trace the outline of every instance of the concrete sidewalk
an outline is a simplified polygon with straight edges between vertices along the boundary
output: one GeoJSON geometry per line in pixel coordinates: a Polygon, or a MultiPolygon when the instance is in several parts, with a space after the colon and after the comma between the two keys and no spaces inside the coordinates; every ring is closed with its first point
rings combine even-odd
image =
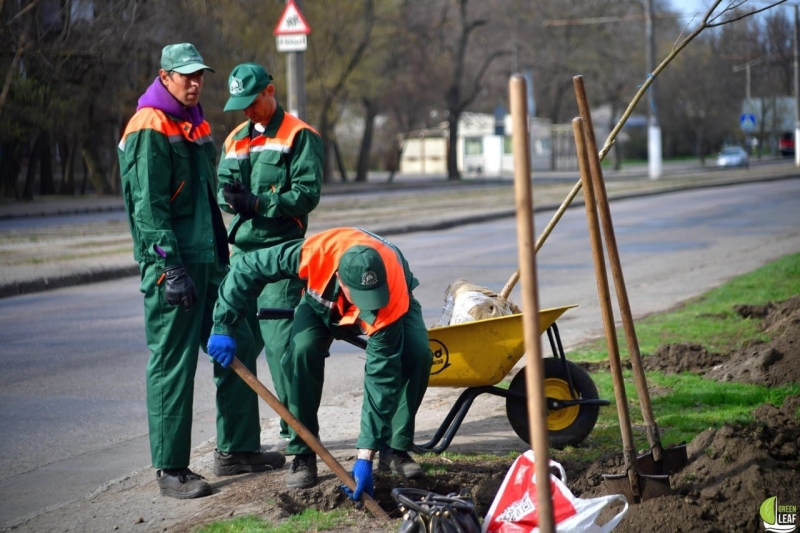
{"type": "MultiPolygon", "coordinates": [[[[57,288],[138,275],[138,265],[133,261],[131,240],[122,199],[117,197],[46,197],[31,202],[0,205],[0,297],[8,297],[57,288]],[[77,222],[68,215],[110,212],[109,216],[98,222],[77,222]],[[44,224],[26,223],[26,218],[64,215],[63,219],[44,224]]],[[[444,177],[396,177],[394,182],[386,183],[385,174],[365,183],[337,183],[324,185],[321,204],[310,216],[309,234],[339,226],[361,226],[386,236],[419,231],[427,231],[515,216],[513,182],[510,178],[470,179],[451,183],[444,177]]],[[[648,180],[645,168],[619,173],[609,172],[605,180],[610,201],[626,198],[697,188],[716,187],[751,182],[800,177],[800,170],[790,161],[780,161],[740,170],[713,171],[689,164],[674,166],[659,180],[648,180]]],[[[532,178],[535,212],[555,211],[578,182],[575,173],[538,173],[532,178]]],[[[578,193],[570,207],[582,206],[583,197],[578,193]]]]}
{"type": "MultiPolygon", "coordinates": [[[[507,184],[513,185],[513,175],[509,173],[499,176],[485,176],[465,175],[459,182],[448,181],[446,175],[407,175],[395,174],[391,181],[387,172],[373,172],[368,175],[367,182],[357,183],[352,181],[327,183],[323,188],[323,195],[332,195],[409,190],[419,190],[442,187],[481,187],[507,184]]],[[[30,201],[0,201],[0,221],[15,218],[38,217],[98,213],[124,210],[124,200],[117,196],[91,195],[80,196],[36,196],[30,201]]],[[[663,179],[667,180],[681,176],[705,174],[715,170],[709,165],[703,166],[698,160],[665,163],[663,179]]],[[[604,170],[604,179],[608,182],[620,180],[647,180],[647,164],[629,164],[618,171],[611,169],[604,170]]],[[[580,178],[576,169],[567,171],[533,171],[533,183],[575,182],[580,178]]]]}

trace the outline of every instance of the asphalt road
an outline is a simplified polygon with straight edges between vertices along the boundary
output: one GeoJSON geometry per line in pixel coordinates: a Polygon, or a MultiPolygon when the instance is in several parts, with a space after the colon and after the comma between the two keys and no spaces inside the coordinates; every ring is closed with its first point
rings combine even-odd
{"type": "MultiPolygon", "coordinates": [[[[135,277],[0,300],[0,363],[4,369],[0,385],[0,527],[50,507],[81,498],[105,484],[149,465],[143,374],[148,352],[143,339],[142,304],[135,277]]],[[[782,255],[800,251],[800,180],[794,179],[670,194],[613,202],[612,211],[632,308],[636,317],[663,310],[782,255]]],[[[423,305],[426,323],[433,324],[438,319],[446,286],[459,276],[499,291],[517,266],[516,221],[505,219],[440,231],[393,236],[391,240],[403,250],[422,285],[415,293],[423,305]]],[[[537,257],[540,307],[580,304],[558,322],[567,347],[600,333],[602,326],[598,309],[595,280],[583,209],[569,209],[537,257]]],[[[331,448],[352,446],[357,431],[361,381],[361,353],[338,342],[329,366],[321,420],[342,420],[322,427],[322,440],[331,448]]],[[[201,354],[196,385],[194,442],[198,444],[214,437],[213,389],[209,359],[201,354]]],[[[267,405],[261,404],[265,443],[274,438],[276,418],[267,405]]],[[[537,233],[548,222],[551,212],[535,216],[537,233]]],[[[435,427],[436,421],[425,420],[422,413],[419,428],[435,427]]],[[[259,374],[268,385],[268,374],[262,360],[259,374]]],[[[521,302],[518,285],[510,299],[521,302]]]]}

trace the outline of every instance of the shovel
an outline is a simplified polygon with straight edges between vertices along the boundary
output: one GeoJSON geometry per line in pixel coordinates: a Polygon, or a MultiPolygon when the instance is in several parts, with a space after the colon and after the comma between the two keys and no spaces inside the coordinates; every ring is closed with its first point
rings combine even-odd
{"type": "Polygon", "coordinates": [[[682,469],[688,463],[687,450],[685,444],[664,449],[661,444],[659,428],[655,420],[639,347],[624,279],[607,196],[598,154],[589,108],[582,76],[573,77],[579,112],[584,124],[586,147],[592,179],[593,192],[596,198],[615,288],[630,358],[632,370],[639,399],[650,451],[638,457],[637,464],[640,472],[648,474],[672,474],[682,469]]]}
{"type": "Polygon", "coordinates": [[[603,476],[609,493],[623,494],[630,503],[637,503],[653,498],[672,494],[668,475],[647,475],[639,472],[635,454],[635,449],[617,341],[599,225],[592,184],[588,166],[588,157],[582,118],[576,118],[572,121],[585,200],[585,206],[595,269],[598,292],[609,356],[610,370],[612,377],[619,422],[623,444],[623,454],[626,470],[625,474],[603,476]]]}
{"type": "MultiPolygon", "coordinates": [[[[234,357],[229,366],[297,433],[326,464],[346,486],[352,490],[356,488],[354,479],[322,444],[257,378],[238,358],[234,357]]],[[[361,501],[364,505],[376,518],[388,521],[390,516],[365,492],[362,493],[361,501]]]]}

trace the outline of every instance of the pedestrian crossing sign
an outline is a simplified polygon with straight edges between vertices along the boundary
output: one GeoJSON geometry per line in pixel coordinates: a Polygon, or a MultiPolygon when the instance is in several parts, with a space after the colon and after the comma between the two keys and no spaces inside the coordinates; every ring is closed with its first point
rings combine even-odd
{"type": "Polygon", "coordinates": [[[747,132],[754,131],[756,127],[756,119],[755,115],[751,114],[741,114],[740,119],[740,126],[741,130],[747,132]]]}

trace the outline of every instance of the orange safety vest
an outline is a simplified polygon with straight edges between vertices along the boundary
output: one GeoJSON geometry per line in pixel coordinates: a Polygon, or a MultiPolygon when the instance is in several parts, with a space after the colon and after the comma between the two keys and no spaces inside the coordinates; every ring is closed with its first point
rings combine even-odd
{"type": "Polygon", "coordinates": [[[125,129],[119,148],[124,151],[125,147],[125,141],[128,135],[139,131],[149,129],[154,130],[166,136],[170,143],[185,141],[203,145],[207,142],[213,142],[210,126],[205,119],[199,126],[192,128],[191,122],[180,122],[170,118],[161,110],[154,108],[141,108],[131,119],[125,129]]]}
{"type": "Polygon", "coordinates": [[[284,114],[284,118],[276,133],[275,137],[268,137],[260,135],[253,139],[248,135],[241,139],[234,139],[237,133],[248,124],[248,120],[241,124],[229,135],[224,144],[224,158],[229,159],[249,159],[250,153],[269,150],[284,153],[289,153],[295,137],[300,130],[307,129],[316,132],[313,128],[298,118],[288,114],[284,114]]]}
{"type": "Polygon", "coordinates": [[[395,322],[408,311],[410,298],[403,265],[394,248],[384,241],[356,228],[338,228],[319,233],[307,238],[302,246],[298,276],[307,282],[307,294],[331,310],[335,310],[342,314],[339,324],[343,326],[357,324],[365,334],[370,335],[395,322]],[[341,257],[349,248],[356,245],[364,245],[373,248],[380,254],[386,269],[390,296],[388,304],[377,313],[374,323],[370,325],[358,317],[358,310],[354,304],[346,308],[344,295],[340,293],[337,301],[333,302],[323,298],[323,292],[337,271],[341,257]]]}

